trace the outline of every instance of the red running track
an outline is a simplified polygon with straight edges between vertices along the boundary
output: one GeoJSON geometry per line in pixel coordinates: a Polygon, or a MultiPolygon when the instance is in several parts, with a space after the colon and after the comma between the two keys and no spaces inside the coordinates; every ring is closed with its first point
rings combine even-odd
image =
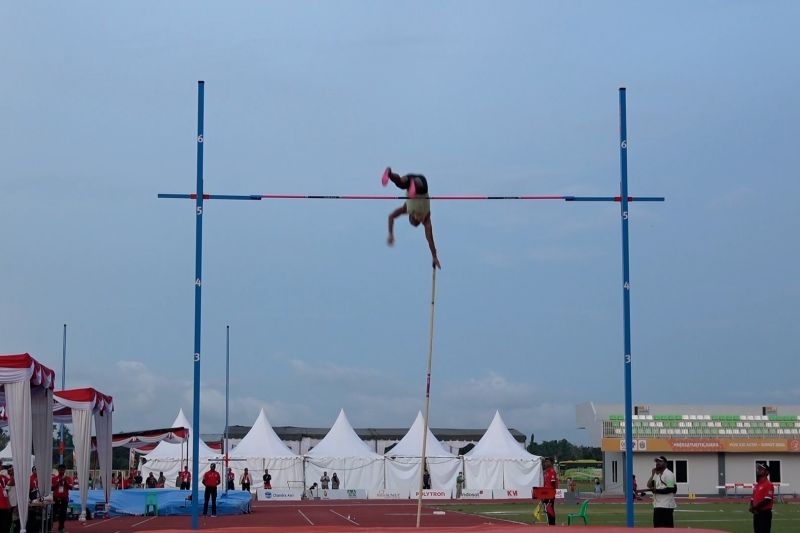
{"type": "MultiPolygon", "coordinates": [[[[352,501],[254,502],[252,514],[214,517],[200,517],[199,528],[209,533],[276,533],[291,530],[296,532],[309,531],[316,533],[335,533],[363,530],[388,533],[402,533],[415,531],[417,505],[414,501],[380,502],[360,500],[352,501]]],[[[127,516],[93,520],[83,523],[68,521],[65,528],[66,533],[136,533],[146,531],[157,531],[167,533],[184,533],[191,530],[191,516],[148,517],[138,516],[127,516]]],[[[479,533],[497,531],[504,533],[530,532],[532,526],[501,519],[483,517],[448,510],[441,514],[434,514],[434,509],[424,506],[420,524],[428,532],[450,532],[454,530],[479,533]]],[[[615,527],[591,527],[593,533],[628,533],[630,529],[615,527]]],[[[564,533],[586,531],[585,526],[566,527],[561,525],[558,530],[564,533]]],[[[694,529],[693,533],[712,533],[714,530],[694,529]]],[[[637,532],[652,531],[648,528],[637,528],[637,532]]]]}

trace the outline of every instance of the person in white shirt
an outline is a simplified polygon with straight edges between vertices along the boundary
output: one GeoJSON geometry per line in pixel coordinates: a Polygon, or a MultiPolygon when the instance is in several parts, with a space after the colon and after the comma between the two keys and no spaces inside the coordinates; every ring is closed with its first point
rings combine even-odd
{"type": "Polygon", "coordinates": [[[647,487],[653,494],[653,528],[674,528],[674,510],[676,507],[675,494],[677,491],[676,479],[674,473],[667,468],[667,460],[665,456],[660,456],[655,459],[655,465],[647,482],[647,487]]]}

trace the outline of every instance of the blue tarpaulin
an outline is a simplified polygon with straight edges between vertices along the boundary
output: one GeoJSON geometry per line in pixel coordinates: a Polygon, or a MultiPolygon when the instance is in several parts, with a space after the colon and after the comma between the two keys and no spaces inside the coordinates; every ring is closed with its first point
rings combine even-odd
{"type": "MultiPolygon", "coordinates": [[[[190,490],[164,489],[142,489],[112,490],[110,494],[110,516],[131,515],[145,515],[145,504],[155,502],[158,515],[164,516],[185,515],[191,515],[190,490]]],[[[223,515],[245,514],[250,512],[251,497],[250,493],[238,490],[232,491],[218,491],[217,500],[217,515],[223,515]]],[[[103,490],[88,490],[87,508],[94,514],[97,503],[105,503],[103,490]]],[[[70,504],[79,504],[79,491],[70,491],[70,504]]],[[[200,512],[202,513],[204,491],[200,490],[199,495],[200,512]]],[[[211,512],[211,502],[209,501],[209,515],[211,512]]]]}

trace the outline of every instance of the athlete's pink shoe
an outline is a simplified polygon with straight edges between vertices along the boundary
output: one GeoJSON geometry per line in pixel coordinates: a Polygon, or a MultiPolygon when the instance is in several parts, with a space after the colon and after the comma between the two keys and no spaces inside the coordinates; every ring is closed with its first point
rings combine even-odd
{"type": "Polygon", "coordinates": [[[389,179],[390,179],[391,167],[386,167],[381,179],[381,182],[384,187],[388,185],[389,179]]]}

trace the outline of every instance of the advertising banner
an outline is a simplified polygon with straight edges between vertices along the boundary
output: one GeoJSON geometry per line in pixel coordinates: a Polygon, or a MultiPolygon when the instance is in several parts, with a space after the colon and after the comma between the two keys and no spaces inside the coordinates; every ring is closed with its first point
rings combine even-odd
{"type": "Polygon", "coordinates": [[[493,489],[493,499],[531,499],[531,488],[521,488],[517,489],[493,489]]]}
{"type": "Polygon", "coordinates": [[[291,489],[266,489],[260,488],[256,490],[257,500],[260,501],[294,501],[301,500],[304,490],[299,488],[291,489]]]}
{"type": "MultiPolygon", "coordinates": [[[[451,495],[449,490],[435,489],[427,489],[422,491],[422,500],[431,499],[450,499],[451,495]]],[[[417,499],[419,495],[419,491],[414,491],[412,495],[412,499],[417,499]]]]}
{"type": "Polygon", "coordinates": [[[369,491],[368,492],[368,499],[397,500],[405,499],[409,499],[409,491],[403,491],[395,489],[374,489],[369,491]]]}
{"type": "MultiPolygon", "coordinates": [[[[753,453],[765,453],[800,452],[800,439],[787,439],[767,437],[761,438],[729,437],[724,438],[674,438],[670,439],[654,438],[634,438],[634,452],[673,452],[700,453],[704,452],[753,453]]],[[[625,451],[625,440],[617,438],[602,438],[602,451],[625,451]]]]}
{"type": "Polygon", "coordinates": [[[461,499],[474,499],[479,500],[488,499],[492,499],[493,495],[491,489],[463,489],[461,495],[461,499]]]}
{"type": "Polygon", "coordinates": [[[325,500],[333,500],[356,499],[367,499],[367,491],[364,489],[320,489],[318,492],[318,498],[325,500]]]}

